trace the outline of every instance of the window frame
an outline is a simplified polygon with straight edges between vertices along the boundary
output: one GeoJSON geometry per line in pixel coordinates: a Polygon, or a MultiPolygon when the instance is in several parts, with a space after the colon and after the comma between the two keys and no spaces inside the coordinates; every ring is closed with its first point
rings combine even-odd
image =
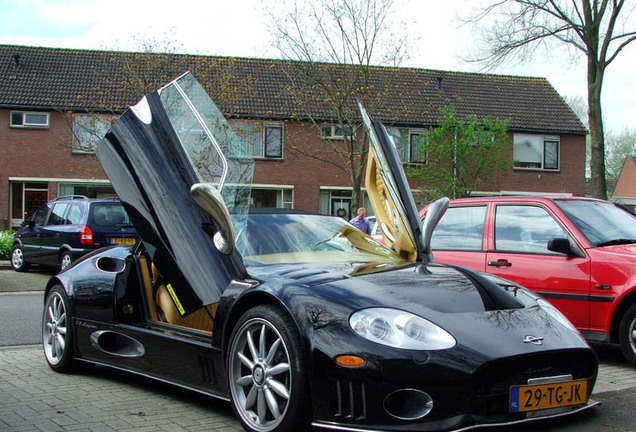
{"type": "Polygon", "coordinates": [[[552,135],[513,133],[513,169],[518,170],[541,171],[556,172],[560,171],[560,158],[561,154],[560,149],[560,137],[552,135]],[[517,145],[521,145],[516,142],[523,140],[525,137],[532,144],[532,138],[541,141],[541,152],[539,166],[529,166],[532,164],[537,164],[537,162],[527,161],[522,161],[516,158],[515,150],[517,145]],[[552,154],[557,161],[549,163],[548,158],[552,154]],[[547,148],[551,145],[552,149],[547,148]]]}
{"type": "MultiPolygon", "coordinates": [[[[266,185],[257,185],[252,187],[252,191],[263,191],[274,192],[276,196],[276,203],[275,208],[290,209],[294,208],[294,186],[266,185]]],[[[250,200],[250,207],[254,207],[254,199],[253,196],[250,200]]]]}
{"type": "Polygon", "coordinates": [[[346,138],[351,136],[353,130],[350,124],[344,124],[342,128],[339,124],[333,123],[323,123],[320,128],[321,134],[321,139],[326,140],[343,140],[346,138]],[[328,129],[328,133],[324,132],[328,129]]]}
{"type": "Polygon", "coordinates": [[[267,159],[283,159],[283,150],[284,132],[283,125],[278,123],[272,123],[268,122],[263,124],[263,154],[262,158],[267,159]],[[270,136],[269,132],[274,130],[279,131],[279,137],[278,150],[275,154],[271,155],[270,152],[269,136],[270,136]]]}
{"type": "Polygon", "coordinates": [[[112,126],[113,122],[117,117],[109,114],[79,113],[73,113],[73,131],[72,154],[93,154],[96,147],[103,137],[112,126]],[[87,118],[87,123],[82,124],[78,122],[83,118],[87,118]]]}
{"type": "Polygon", "coordinates": [[[240,119],[232,119],[227,122],[246,149],[246,154],[256,160],[284,160],[285,132],[284,123],[275,121],[260,121],[240,119]],[[280,130],[280,147],[278,151],[274,153],[270,153],[271,148],[268,139],[269,135],[268,132],[274,129],[280,130]],[[260,150],[257,155],[255,149],[260,150]]]}
{"type": "Polygon", "coordinates": [[[409,163],[414,164],[427,164],[428,155],[426,148],[426,137],[427,129],[409,129],[409,163]],[[418,135],[423,141],[424,148],[421,150],[422,154],[422,160],[414,160],[413,153],[414,153],[413,138],[418,135]]]}
{"type": "Polygon", "coordinates": [[[415,136],[421,136],[425,147],[426,143],[426,135],[429,129],[423,128],[414,128],[393,126],[386,129],[393,140],[396,147],[398,147],[398,153],[403,164],[423,165],[427,164],[428,155],[426,148],[422,149],[422,160],[414,160],[413,154],[414,150],[413,142],[415,136]],[[409,147],[403,151],[401,148],[404,143],[398,142],[398,138],[401,138],[402,133],[407,134],[408,132],[408,137],[404,137],[409,141],[405,144],[409,147]],[[403,156],[407,156],[408,160],[404,160],[403,156]],[[395,131],[400,135],[396,136],[395,131]]]}
{"type": "Polygon", "coordinates": [[[10,112],[10,127],[17,129],[50,129],[50,113],[46,112],[36,111],[26,111],[14,110],[10,112]],[[39,123],[34,123],[25,121],[29,115],[34,116],[43,116],[46,120],[45,124],[39,123]],[[14,116],[21,115],[21,124],[14,123],[14,116]]]}

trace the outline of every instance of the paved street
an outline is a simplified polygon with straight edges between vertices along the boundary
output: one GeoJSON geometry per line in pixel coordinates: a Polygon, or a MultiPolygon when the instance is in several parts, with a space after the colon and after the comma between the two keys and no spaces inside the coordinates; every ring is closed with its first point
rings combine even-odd
{"type": "Polygon", "coordinates": [[[55,271],[48,268],[35,268],[31,271],[20,273],[13,271],[10,267],[8,261],[0,261],[0,293],[12,292],[35,291],[43,291],[48,280],[51,276],[55,274],[55,271]]]}
{"type": "MultiPolygon", "coordinates": [[[[228,403],[131,374],[103,367],[96,367],[85,373],[66,375],[54,372],[46,365],[40,345],[0,347],[0,432],[45,431],[239,431],[243,430],[236,420],[228,403]]],[[[636,404],[636,370],[627,364],[616,347],[596,346],[601,361],[598,380],[592,397],[603,402],[601,406],[580,415],[526,425],[521,427],[495,428],[491,432],[577,432],[581,431],[616,432],[636,432],[636,423],[633,408],[636,404]]],[[[20,292],[2,293],[25,282],[41,291],[50,275],[45,273],[32,273],[18,274],[10,270],[0,270],[0,308],[21,310],[25,306],[37,321],[33,326],[38,332],[42,300],[37,294],[20,292]],[[16,299],[24,299],[23,302],[37,302],[37,306],[8,304],[16,299]]],[[[7,314],[3,311],[0,320],[0,341],[10,331],[6,325],[7,314]]]]}

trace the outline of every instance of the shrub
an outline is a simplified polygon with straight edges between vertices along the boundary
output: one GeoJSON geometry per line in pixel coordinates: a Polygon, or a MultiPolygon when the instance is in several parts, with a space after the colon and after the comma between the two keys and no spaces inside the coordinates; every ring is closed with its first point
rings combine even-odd
{"type": "Polygon", "coordinates": [[[14,231],[2,231],[0,234],[0,260],[6,260],[10,259],[10,255],[15,233],[14,231]]]}

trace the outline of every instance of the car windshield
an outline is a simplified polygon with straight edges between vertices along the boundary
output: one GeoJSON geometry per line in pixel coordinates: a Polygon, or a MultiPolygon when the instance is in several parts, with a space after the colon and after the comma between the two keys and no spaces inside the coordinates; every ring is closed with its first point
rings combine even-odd
{"type": "Polygon", "coordinates": [[[599,247],[620,244],[636,243],[636,216],[628,211],[610,202],[585,200],[556,200],[557,204],[561,210],[565,213],[592,245],[599,247]]]}
{"type": "Polygon", "coordinates": [[[340,218],[320,215],[276,213],[272,214],[249,214],[247,228],[237,235],[237,246],[247,265],[263,265],[285,263],[318,262],[358,262],[403,261],[403,259],[386,247],[340,218]]]}

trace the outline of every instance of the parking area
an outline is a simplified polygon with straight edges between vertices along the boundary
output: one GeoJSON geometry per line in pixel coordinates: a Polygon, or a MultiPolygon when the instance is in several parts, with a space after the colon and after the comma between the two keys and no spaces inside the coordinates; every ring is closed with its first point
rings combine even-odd
{"type": "MultiPolygon", "coordinates": [[[[40,345],[0,346],[0,430],[4,432],[41,431],[213,431],[242,431],[240,424],[236,421],[229,403],[170,385],[105,367],[96,367],[85,373],[69,375],[55,373],[47,366],[40,345]]],[[[553,422],[548,429],[545,422],[520,427],[492,429],[499,432],[600,431],[636,431],[632,409],[636,401],[636,368],[629,366],[616,346],[594,346],[601,362],[593,397],[603,402],[600,407],[582,415],[553,422]]],[[[19,296],[18,292],[28,290],[41,291],[51,273],[41,272],[16,273],[10,270],[2,270],[0,274],[0,299],[19,296]]],[[[2,331],[8,331],[5,325],[2,331]]]]}
{"type": "Polygon", "coordinates": [[[229,403],[108,368],[96,367],[86,373],[71,375],[57,374],[48,368],[39,345],[24,347],[0,348],[0,430],[7,432],[30,431],[126,431],[144,432],[157,431],[239,431],[243,430],[234,417],[229,403]]]}
{"type": "MultiPolygon", "coordinates": [[[[133,431],[137,432],[166,431],[242,431],[240,424],[236,421],[229,403],[163,383],[105,367],[96,367],[85,373],[69,375],[55,373],[46,365],[40,346],[0,347],[0,430],[5,432],[40,431],[133,431]]],[[[499,431],[567,431],[584,430],[607,431],[636,431],[630,406],[636,401],[636,370],[626,365],[612,349],[601,350],[601,370],[593,396],[604,403],[590,413],[551,423],[548,430],[543,423],[508,429],[493,429],[499,431]],[[576,429],[573,425],[587,425],[589,429],[576,429]]]]}

